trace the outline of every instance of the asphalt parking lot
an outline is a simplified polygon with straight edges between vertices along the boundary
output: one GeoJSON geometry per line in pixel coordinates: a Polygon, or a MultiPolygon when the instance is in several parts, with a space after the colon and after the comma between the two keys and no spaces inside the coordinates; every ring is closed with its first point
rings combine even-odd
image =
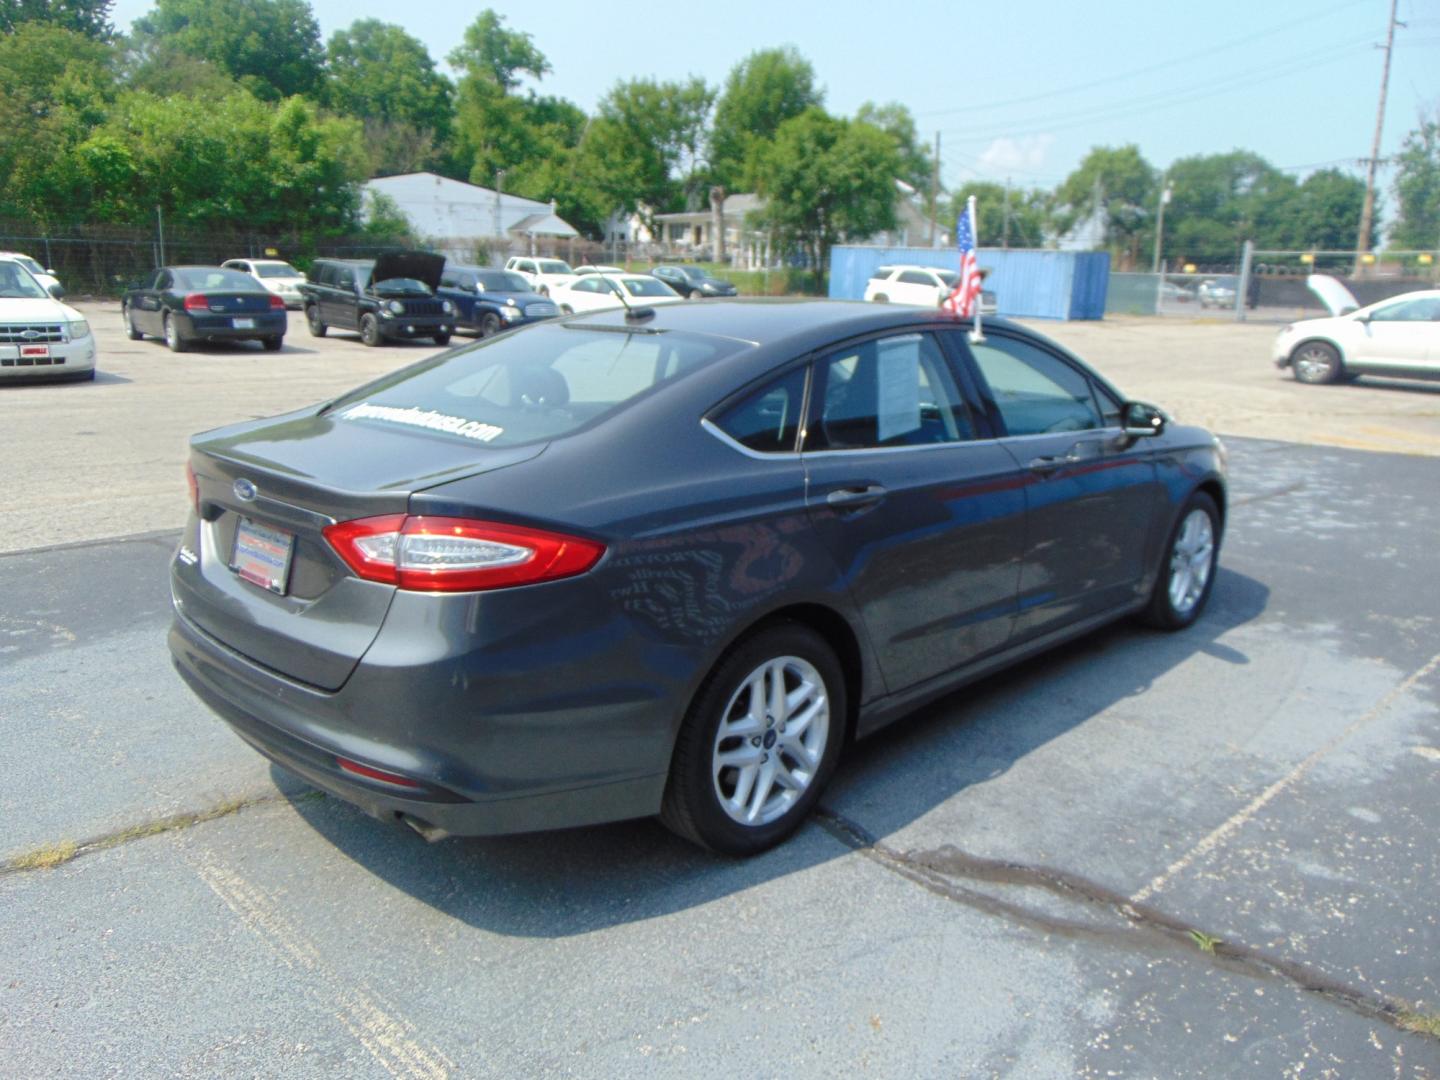
{"type": "Polygon", "coordinates": [[[184,435],[324,397],[435,351],[426,344],[367,350],[352,336],[312,340],[296,317],[282,353],[235,347],[179,355],[123,338],[116,305],[92,305],[102,364],[95,384],[0,387],[0,734],[0,1061],[12,1076],[921,1076],[1440,1076],[1440,858],[1433,836],[1440,772],[1440,579],[1432,567],[1440,520],[1440,385],[1299,386],[1269,365],[1272,326],[1130,319],[1046,327],[1132,393],[1221,431],[1231,449],[1232,511],[1211,608],[1189,631],[1164,636],[1122,624],[945,699],[854,748],[816,818],[783,848],[744,863],[702,855],[652,823],[433,845],[315,794],[265,763],[193,699],[168,664],[166,567],[184,510],[184,435]]]}

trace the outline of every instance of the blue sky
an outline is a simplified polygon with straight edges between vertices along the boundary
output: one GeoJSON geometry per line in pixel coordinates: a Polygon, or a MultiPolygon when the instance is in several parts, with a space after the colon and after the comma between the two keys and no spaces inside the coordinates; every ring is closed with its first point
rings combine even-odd
{"type": "MultiPolygon", "coordinates": [[[[545,3],[492,3],[511,28],[530,33],[554,69],[537,87],[589,109],[617,80],[636,77],[679,79],[693,74],[719,85],[733,65],[756,48],[792,44],[815,65],[830,111],[849,116],[866,99],[909,106],[927,143],[942,132],[943,181],[953,189],[975,176],[1027,186],[1053,187],[1095,146],[1135,143],[1158,168],[1187,155],[1250,149],[1300,178],[1316,167],[1334,164],[1362,176],[1358,160],[1369,154],[1379,90],[1389,0],[1195,0],[1183,3],[972,3],[914,0],[809,3],[725,0],[721,5],[552,0],[545,3]]],[[[1399,18],[1410,26],[1397,32],[1381,156],[1393,154],[1423,109],[1440,113],[1440,0],[1399,0],[1399,18]]],[[[365,16],[399,23],[442,61],[484,4],[429,3],[403,7],[391,0],[311,0],[325,36],[365,16]]],[[[118,0],[112,18],[123,29],[152,6],[149,0],[118,0]]],[[[1388,194],[1390,172],[1381,170],[1382,190],[1388,194]]]]}

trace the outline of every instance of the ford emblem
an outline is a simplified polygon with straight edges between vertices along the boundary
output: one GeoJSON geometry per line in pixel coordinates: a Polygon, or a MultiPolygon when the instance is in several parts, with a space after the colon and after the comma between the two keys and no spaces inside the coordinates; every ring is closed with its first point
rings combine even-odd
{"type": "Polygon", "coordinates": [[[251,502],[257,497],[257,489],[255,485],[247,479],[241,478],[235,481],[233,485],[233,493],[238,500],[245,502],[251,502]]]}
{"type": "Polygon", "coordinates": [[[20,337],[26,340],[34,340],[42,337],[43,336],[42,332],[32,329],[26,329],[19,334],[20,337]]]}

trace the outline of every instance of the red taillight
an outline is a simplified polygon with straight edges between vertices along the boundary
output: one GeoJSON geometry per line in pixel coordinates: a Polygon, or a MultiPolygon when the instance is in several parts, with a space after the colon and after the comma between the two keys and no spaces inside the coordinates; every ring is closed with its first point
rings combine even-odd
{"type": "Polygon", "coordinates": [[[190,501],[192,508],[197,515],[199,514],[200,506],[198,486],[198,482],[192,467],[187,461],[185,469],[186,482],[190,501]]]}
{"type": "Polygon", "coordinates": [[[360,578],[397,585],[404,589],[428,592],[478,591],[539,583],[581,574],[593,567],[606,550],[603,544],[563,534],[492,522],[443,517],[389,515],[337,523],[322,530],[330,545],[360,578]]]}
{"type": "Polygon", "coordinates": [[[269,304],[271,309],[274,310],[284,309],[285,305],[284,300],[279,296],[275,294],[271,294],[269,298],[269,304]]]}
{"type": "Polygon", "coordinates": [[[201,294],[191,294],[184,297],[183,306],[186,311],[209,310],[210,306],[210,301],[207,295],[201,294]]]}
{"type": "Polygon", "coordinates": [[[417,788],[422,786],[415,781],[401,775],[374,768],[337,756],[336,761],[340,769],[350,773],[402,787],[417,788]]]}

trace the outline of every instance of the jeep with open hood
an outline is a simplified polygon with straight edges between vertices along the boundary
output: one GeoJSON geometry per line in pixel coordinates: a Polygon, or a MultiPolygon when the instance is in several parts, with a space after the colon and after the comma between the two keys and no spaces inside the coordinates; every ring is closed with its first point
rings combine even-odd
{"type": "Polygon", "coordinates": [[[358,331],[365,345],[376,346],[393,339],[430,338],[438,345],[447,345],[456,325],[456,309],[453,301],[436,295],[445,265],[444,256],[422,251],[387,252],[371,260],[318,258],[311,267],[309,281],[300,286],[307,324],[313,336],[324,336],[330,328],[358,331]]]}

